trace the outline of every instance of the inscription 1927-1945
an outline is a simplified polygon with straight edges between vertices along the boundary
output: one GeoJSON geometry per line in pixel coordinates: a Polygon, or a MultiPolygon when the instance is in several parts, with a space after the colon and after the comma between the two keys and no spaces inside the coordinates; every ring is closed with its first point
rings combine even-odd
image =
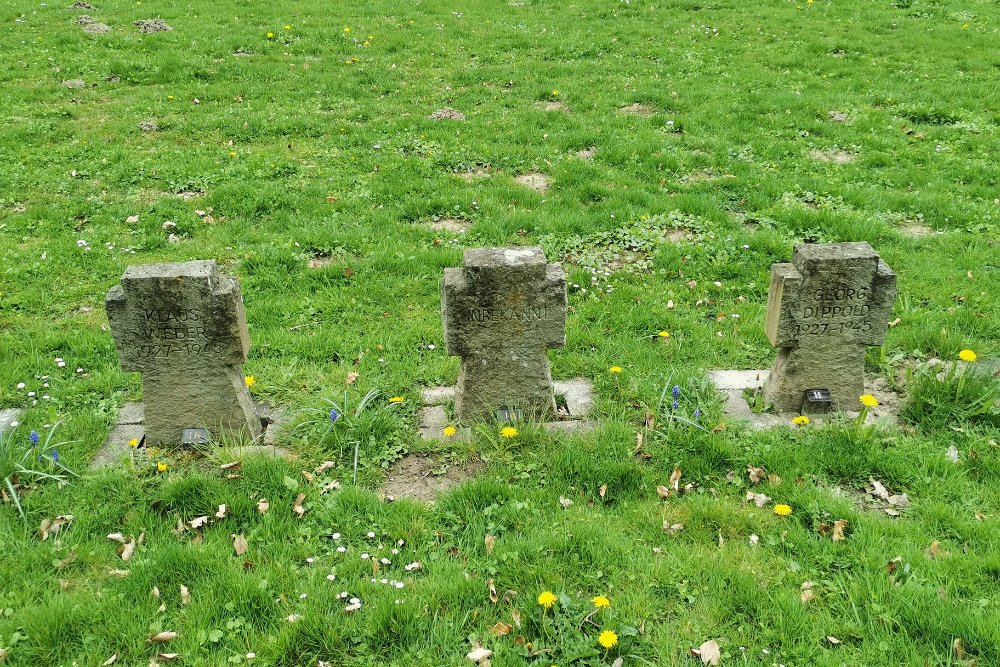
{"type": "Polygon", "coordinates": [[[865,319],[872,307],[867,303],[869,296],[867,288],[842,287],[832,288],[816,289],[813,295],[813,303],[803,306],[797,327],[797,335],[832,335],[843,334],[849,331],[868,332],[872,327],[872,321],[865,319]]]}
{"type": "Polygon", "coordinates": [[[466,311],[462,320],[467,322],[482,323],[491,323],[503,321],[533,321],[549,319],[546,306],[540,305],[526,308],[508,307],[473,308],[466,311]]]}
{"type": "Polygon", "coordinates": [[[139,343],[138,347],[138,358],[164,358],[174,355],[198,355],[222,352],[222,345],[208,341],[205,326],[190,324],[201,320],[200,314],[195,310],[184,310],[178,311],[154,309],[143,309],[144,319],[150,326],[141,327],[134,332],[139,343]]]}

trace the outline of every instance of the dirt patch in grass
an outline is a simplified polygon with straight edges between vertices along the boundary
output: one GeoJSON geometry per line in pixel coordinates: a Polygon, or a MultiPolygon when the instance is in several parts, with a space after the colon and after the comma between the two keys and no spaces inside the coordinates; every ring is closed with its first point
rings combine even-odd
{"type": "Polygon", "coordinates": [[[427,118],[434,121],[446,120],[465,121],[466,117],[464,113],[455,109],[449,107],[445,107],[430,114],[427,118]]]}
{"type": "Polygon", "coordinates": [[[139,28],[139,32],[146,34],[172,30],[171,26],[161,19],[146,19],[134,21],[133,25],[139,28]]]}
{"type": "Polygon", "coordinates": [[[652,116],[654,112],[653,108],[648,105],[637,103],[619,108],[619,112],[625,115],[639,116],[646,117],[652,116]]]}
{"type": "Polygon", "coordinates": [[[83,80],[79,79],[73,79],[69,80],[63,81],[63,85],[68,88],[73,89],[80,89],[85,88],[86,84],[83,80]]]}
{"type": "Polygon", "coordinates": [[[481,461],[472,461],[461,464],[450,463],[445,464],[437,458],[426,454],[409,454],[397,461],[389,470],[382,491],[385,496],[395,499],[406,498],[426,502],[433,501],[439,496],[481,472],[485,466],[481,461]]]}
{"type": "Polygon", "coordinates": [[[538,172],[531,172],[517,176],[514,180],[519,184],[540,193],[545,193],[549,191],[550,187],[550,178],[545,174],[538,172]]]}
{"type": "Polygon", "coordinates": [[[818,161],[839,164],[847,164],[855,161],[855,156],[845,151],[837,149],[826,149],[824,150],[814,149],[809,152],[809,158],[818,161]]]}
{"type": "Polygon", "coordinates": [[[94,21],[94,19],[88,15],[80,15],[77,20],[77,24],[81,26],[86,33],[91,34],[101,34],[109,32],[113,29],[106,24],[94,21]]]}
{"type": "Polygon", "coordinates": [[[846,122],[849,120],[849,116],[845,113],[836,111],[828,111],[828,117],[831,121],[836,122],[846,122]]]}
{"type": "Polygon", "coordinates": [[[589,147],[578,151],[574,154],[579,158],[585,160],[590,160],[597,154],[597,149],[594,145],[589,147]]]}
{"type": "Polygon", "coordinates": [[[334,263],[334,258],[330,255],[321,253],[310,257],[307,264],[309,269],[321,269],[334,263]]]}
{"type": "Polygon", "coordinates": [[[154,120],[147,120],[141,121],[138,125],[140,130],[144,132],[151,132],[155,131],[159,128],[157,124],[154,120]]]}
{"type": "Polygon", "coordinates": [[[569,110],[567,106],[561,102],[555,101],[543,101],[535,104],[536,108],[549,112],[562,111],[568,112],[569,110]]]}
{"type": "Polygon", "coordinates": [[[912,238],[921,238],[933,235],[935,232],[932,228],[924,224],[914,223],[909,223],[900,228],[901,233],[912,238]]]}
{"type": "Polygon", "coordinates": [[[476,168],[461,172],[456,172],[456,176],[468,183],[476,180],[489,178],[492,174],[487,167],[474,167],[476,168]]]}
{"type": "Polygon", "coordinates": [[[462,219],[448,217],[429,221],[425,224],[433,230],[454,233],[464,233],[470,229],[472,225],[470,221],[462,219]]]}
{"type": "Polygon", "coordinates": [[[79,0],[72,5],[72,9],[78,9],[93,10],[94,6],[90,3],[79,1],[79,0]]]}

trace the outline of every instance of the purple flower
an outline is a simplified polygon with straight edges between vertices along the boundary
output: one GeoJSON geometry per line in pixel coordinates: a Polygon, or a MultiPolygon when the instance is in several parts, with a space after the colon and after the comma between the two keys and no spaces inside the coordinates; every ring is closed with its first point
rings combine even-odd
{"type": "Polygon", "coordinates": [[[32,446],[37,446],[40,440],[40,436],[36,430],[31,430],[29,435],[29,439],[32,446]]]}
{"type": "Polygon", "coordinates": [[[58,453],[54,448],[52,451],[52,460],[57,463],[59,462],[60,458],[59,454],[58,453]]]}
{"type": "Polygon", "coordinates": [[[333,422],[334,423],[339,420],[340,416],[339,412],[335,409],[331,409],[329,413],[329,417],[332,423],[333,422]]]}
{"type": "Polygon", "coordinates": [[[674,400],[672,404],[672,410],[676,410],[679,409],[679,402],[676,400],[674,400]]]}
{"type": "Polygon", "coordinates": [[[697,421],[700,416],[700,410],[696,408],[693,413],[693,416],[696,421],[697,421]]]}
{"type": "Polygon", "coordinates": [[[672,389],[672,396],[676,399],[678,398],[680,393],[680,386],[675,384],[672,389]]]}

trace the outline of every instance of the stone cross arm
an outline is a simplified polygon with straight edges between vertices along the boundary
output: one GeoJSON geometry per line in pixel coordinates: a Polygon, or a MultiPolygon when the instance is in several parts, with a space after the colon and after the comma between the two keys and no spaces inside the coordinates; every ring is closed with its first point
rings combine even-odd
{"type": "Polygon", "coordinates": [[[771,343],[779,348],[797,347],[807,341],[837,340],[844,344],[871,346],[883,344],[891,311],[896,295],[896,275],[867,242],[829,244],[808,244],[795,248],[792,263],[779,263],[772,266],[765,330],[771,343]]]}
{"type": "Polygon", "coordinates": [[[121,284],[111,288],[105,300],[112,334],[124,371],[160,371],[164,368],[199,370],[237,366],[244,362],[250,345],[245,312],[238,281],[218,273],[216,261],[208,261],[129,266],[122,278],[121,284]]]}

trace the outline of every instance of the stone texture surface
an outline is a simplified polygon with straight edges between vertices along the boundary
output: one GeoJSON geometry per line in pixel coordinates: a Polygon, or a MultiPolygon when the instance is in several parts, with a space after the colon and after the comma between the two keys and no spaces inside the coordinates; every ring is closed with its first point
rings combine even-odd
{"type": "Polygon", "coordinates": [[[565,345],[566,287],[565,274],[560,266],[547,263],[540,247],[466,249],[462,268],[446,269],[442,287],[442,316],[448,354],[462,357],[456,397],[456,413],[462,422],[492,419],[500,408],[519,408],[528,418],[539,419],[555,413],[555,405],[551,375],[546,350],[565,345]]]}
{"type": "Polygon", "coordinates": [[[583,377],[570,380],[554,382],[554,392],[558,395],[564,397],[570,417],[574,419],[579,419],[589,416],[593,409],[593,387],[591,382],[583,377]]]}
{"type": "Polygon", "coordinates": [[[255,406],[245,385],[241,367],[250,345],[241,293],[237,280],[219,274],[215,261],[192,262],[129,266],[120,284],[109,291],[106,304],[111,330],[123,370],[142,372],[145,431],[148,445],[178,444],[183,428],[207,428],[215,440],[221,437],[257,437],[262,431],[255,406]]]}
{"type": "Polygon", "coordinates": [[[896,292],[896,275],[867,242],[808,244],[795,247],[792,263],[773,264],[765,327],[768,339],[780,349],[765,387],[766,400],[783,412],[800,411],[806,389],[830,389],[835,410],[849,410],[858,407],[858,398],[864,391],[864,355],[866,346],[879,345],[883,342],[896,292]]]}

